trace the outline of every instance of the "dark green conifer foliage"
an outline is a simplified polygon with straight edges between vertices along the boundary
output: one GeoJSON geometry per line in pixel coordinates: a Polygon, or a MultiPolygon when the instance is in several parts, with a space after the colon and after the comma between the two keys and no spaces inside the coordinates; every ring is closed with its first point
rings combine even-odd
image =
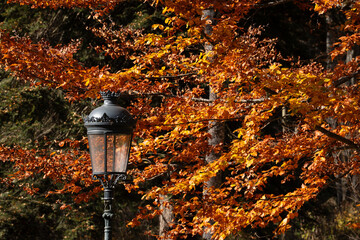
{"type": "MultiPolygon", "coordinates": [[[[101,239],[103,222],[101,216],[102,208],[101,195],[87,203],[74,204],[70,195],[45,196],[46,192],[56,187],[53,182],[40,175],[27,180],[10,185],[0,181],[0,239],[101,239]],[[39,192],[33,196],[26,193],[23,189],[31,186],[39,188],[39,192]],[[61,203],[69,203],[72,209],[60,210],[61,203]]],[[[93,107],[90,101],[71,103],[64,99],[62,91],[38,87],[33,88],[12,78],[6,72],[0,71],[0,144],[17,145],[32,148],[50,143],[47,147],[55,149],[59,147],[54,140],[61,140],[65,138],[81,139],[85,134],[81,117],[93,107]]],[[[67,44],[73,39],[79,39],[82,43],[76,57],[86,66],[109,65],[112,71],[117,71],[132,64],[121,58],[113,59],[100,52],[96,52],[91,46],[101,45],[102,40],[95,37],[89,28],[98,24],[89,18],[91,12],[86,9],[34,9],[24,6],[6,4],[6,0],[0,0],[0,20],[3,27],[19,36],[29,35],[33,41],[47,41],[52,45],[67,44]]],[[[286,57],[299,57],[304,60],[320,57],[325,50],[325,33],[324,19],[300,8],[289,1],[283,1],[285,4],[264,8],[250,14],[246,24],[265,27],[262,37],[278,37],[277,49],[286,57]]],[[[349,230],[341,220],[336,218],[339,212],[334,200],[336,193],[333,186],[328,186],[315,201],[311,201],[302,208],[299,218],[293,222],[293,228],[286,234],[288,239],[348,239],[359,236],[349,230]]],[[[149,30],[153,23],[161,22],[163,18],[159,10],[141,1],[128,0],[119,4],[111,13],[108,22],[113,21],[118,25],[128,26],[137,29],[149,30]]],[[[142,235],[145,230],[157,231],[154,223],[150,221],[146,229],[130,229],[125,227],[125,223],[133,217],[139,204],[142,204],[139,196],[127,193],[122,186],[118,186],[115,192],[116,211],[114,222],[114,234],[119,239],[151,239],[142,235]]],[[[256,236],[260,239],[267,239],[274,229],[271,225],[264,229],[245,229],[243,236],[236,236],[228,239],[247,239],[256,236]]],[[[284,191],[302,183],[295,180],[288,185],[281,185],[281,180],[274,177],[272,187],[266,190],[271,193],[284,191]]],[[[274,121],[264,128],[264,134],[276,135],[282,128],[279,118],[281,111],[278,116],[274,116],[274,121]]],[[[12,173],[11,164],[0,162],[0,180],[12,173]]],[[[158,103],[154,99],[154,105],[158,103]]]]}
{"type": "MultiPolygon", "coordinates": [[[[57,184],[39,174],[24,181],[18,181],[10,184],[1,180],[13,174],[12,164],[1,162],[0,158],[0,239],[18,240],[67,239],[101,239],[103,234],[103,220],[101,216],[103,209],[101,195],[86,203],[75,204],[70,194],[64,195],[45,195],[51,190],[55,190],[57,184]],[[36,194],[31,195],[26,192],[26,188],[40,188],[36,194]],[[70,205],[71,209],[59,209],[65,203],[70,205]]],[[[75,139],[82,139],[86,134],[82,119],[83,115],[88,114],[94,106],[90,100],[85,100],[81,102],[69,102],[60,89],[52,89],[41,87],[31,87],[19,79],[15,79],[3,70],[0,70],[0,143],[9,146],[18,145],[28,148],[46,147],[50,150],[55,150],[59,148],[58,141],[68,138],[75,139]]],[[[60,44],[69,44],[74,38],[81,41],[80,49],[75,57],[86,66],[98,65],[102,66],[109,65],[114,71],[120,69],[128,63],[120,60],[114,60],[95,50],[92,46],[101,45],[101,40],[95,36],[90,29],[96,22],[90,18],[91,13],[89,9],[34,9],[30,7],[13,4],[6,4],[6,0],[0,0],[0,21],[3,28],[18,36],[28,36],[34,41],[46,41],[54,46],[60,44]]],[[[144,234],[145,230],[150,230],[151,223],[146,229],[128,229],[125,224],[135,216],[140,200],[139,196],[127,193],[122,186],[118,186],[115,192],[116,199],[114,208],[116,212],[114,222],[114,236],[120,239],[152,239],[144,234]]],[[[139,1],[125,1],[112,11],[112,18],[122,25],[131,25],[135,28],[150,28],[157,17],[155,10],[149,5],[139,1]]],[[[100,184],[94,181],[94,186],[100,184]]],[[[87,146],[80,146],[83,150],[87,146]]]]}

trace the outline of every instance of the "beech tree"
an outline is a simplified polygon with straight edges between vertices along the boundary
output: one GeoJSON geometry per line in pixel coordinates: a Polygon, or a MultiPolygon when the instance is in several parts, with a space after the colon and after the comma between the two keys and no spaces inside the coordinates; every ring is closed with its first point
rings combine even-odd
{"type": "MultiPolygon", "coordinates": [[[[99,90],[121,91],[130,104],[128,108],[138,121],[131,156],[131,182],[125,183],[128,191],[136,191],[152,203],[139,210],[138,216],[128,225],[137,225],[143,220],[160,216],[164,198],[171,208],[174,219],[169,225],[165,238],[177,239],[204,235],[204,230],[212,233],[212,239],[222,239],[240,234],[244,229],[275,225],[274,235],[286,232],[304,204],[312,200],[336,178],[359,175],[359,89],[357,80],[359,73],[358,56],[343,62],[345,55],[359,44],[359,21],[360,3],[356,1],[299,1],[256,1],[193,1],[188,0],[176,1],[161,0],[152,2],[156,8],[161,9],[165,21],[153,25],[150,32],[128,26],[117,25],[107,14],[121,1],[54,1],[12,0],[8,2],[30,5],[35,8],[88,8],[93,10],[92,18],[99,23],[91,29],[104,43],[93,48],[114,59],[126,59],[132,63],[121,69],[114,69],[107,66],[85,66],[75,56],[82,41],[76,39],[68,45],[53,45],[44,41],[33,41],[4,30],[0,34],[0,64],[15,76],[32,84],[62,89],[70,101],[88,98],[97,98],[99,90]],[[292,7],[315,14],[320,18],[331,10],[345,17],[332,50],[324,53],[333,63],[333,68],[326,68],[324,61],[318,60],[318,55],[304,61],[296,56],[285,56],[277,47],[277,39],[262,36],[267,27],[247,23],[254,12],[290,2],[292,7]],[[226,137],[222,143],[210,144],[209,123],[222,123],[226,128],[226,137]],[[211,19],[201,18],[204,9],[213,9],[215,13],[211,35],[203,31],[211,19]],[[213,178],[222,172],[221,184],[206,184],[213,178]],[[345,161],[338,154],[345,149],[351,152],[345,161]],[[155,179],[161,180],[144,190],[143,185],[155,179]],[[329,118],[337,119],[336,126],[329,126],[329,118]],[[210,154],[220,156],[209,161],[204,160],[210,154]],[[212,49],[208,52],[203,46],[210,42],[212,49]],[[277,124],[281,129],[268,129],[277,124]],[[352,79],[353,85],[344,84],[352,79]],[[291,187],[281,188],[284,184],[291,187]],[[209,96],[216,93],[216,98],[209,96]],[[274,182],[282,186],[274,186],[274,182]]],[[[0,150],[1,161],[13,161],[17,171],[12,179],[21,179],[40,173],[56,182],[63,182],[63,188],[56,193],[70,192],[76,194],[75,201],[86,201],[100,190],[99,186],[91,189],[89,154],[78,146],[87,142],[85,138],[80,141],[60,139],[60,146],[68,145],[72,150],[30,149],[2,146],[0,150]],[[82,187],[90,188],[89,192],[80,192],[82,187]]],[[[360,224],[354,221],[351,226],[356,230],[360,224]]],[[[37,190],[28,188],[30,194],[37,190]]]]}

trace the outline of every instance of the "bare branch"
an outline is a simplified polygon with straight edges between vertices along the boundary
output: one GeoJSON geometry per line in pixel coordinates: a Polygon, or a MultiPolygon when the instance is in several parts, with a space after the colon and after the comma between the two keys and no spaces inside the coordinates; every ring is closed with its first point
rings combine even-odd
{"type": "Polygon", "coordinates": [[[212,103],[213,101],[209,99],[203,98],[192,98],[193,101],[197,102],[201,102],[212,103]]]}
{"type": "MultiPolygon", "coordinates": [[[[257,99],[242,99],[238,101],[233,101],[236,103],[259,103],[263,102],[268,99],[270,98],[259,98],[257,99]]],[[[209,99],[201,98],[192,98],[193,101],[198,102],[203,102],[212,103],[213,101],[209,99]]]]}
{"type": "Polygon", "coordinates": [[[285,4],[293,1],[291,0],[274,0],[276,1],[272,1],[264,3],[258,4],[259,8],[264,8],[271,7],[283,4],[285,4]]]}
{"type": "Polygon", "coordinates": [[[351,78],[355,77],[360,74],[360,72],[358,71],[356,72],[355,72],[347,76],[340,77],[338,80],[334,81],[334,86],[337,87],[338,87],[344,83],[345,83],[350,80],[351,80],[351,78]]]}
{"type": "Polygon", "coordinates": [[[263,101],[270,99],[268,98],[260,98],[256,99],[243,99],[239,101],[234,101],[237,103],[256,103],[265,102],[263,101]]]}
{"type": "Polygon", "coordinates": [[[150,79],[171,79],[184,77],[191,76],[199,76],[198,73],[193,72],[191,73],[182,74],[174,75],[168,75],[156,77],[147,77],[150,79]]]}
{"type": "Polygon", "coordinates": [[[214,121],[219,122],[234,121],[241,120],[244,118],[242,117],[233,117],[235,118],[214,119],[203,119],[196,121],[191,121],[179,123],[167,124],[162,124],[152,125],[155,126],[175,126],[191,124],[206,122],[214,121]]]}
{"type": "Polygon", "coordinates": [[[348,139],[334,133],[329,131],[324,128],[320,126],[316,126],[315,129],[315,130],[319,131],[325,135],[331,138],[344,143],[351,147],[355,149],[360,150],[360,146],[352,141],[348,139]]]}

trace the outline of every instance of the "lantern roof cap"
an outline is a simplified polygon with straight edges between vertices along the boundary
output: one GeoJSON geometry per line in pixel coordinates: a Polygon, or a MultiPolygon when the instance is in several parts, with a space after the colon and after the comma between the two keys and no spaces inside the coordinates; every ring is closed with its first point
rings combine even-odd
{"type": "Polygon", "coordinates": [[[101,106],[93,110],[88,116],[84,118],[85,126],[88,130],[88,134],[96,130],[101,130],[99,129],[105,130],[108,132],[132,132],[136,122],[128,111],[124,108],[120,106],[116,103],[116,99],[120,96],[120,93],[107,91],[108,92],[99,92],[104,100],[104,104],[101,106]]]}

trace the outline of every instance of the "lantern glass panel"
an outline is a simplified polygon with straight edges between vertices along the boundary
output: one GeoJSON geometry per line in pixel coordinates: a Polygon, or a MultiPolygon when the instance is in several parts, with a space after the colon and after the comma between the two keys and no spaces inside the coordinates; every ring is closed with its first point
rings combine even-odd
{"type": "Polygon", "coordinates": [[[129,134],[110,134],[108,135],[107,136],[107,172],[121,173],[125,173],[127,169],[131,139],[131,135],[129,134]]]}
{"type": "Polygon", "coordinates": [[[95,175],[97,174],[126,173],[131,141],[131,134],[90,134],[88,135],[91,158],[93,173],[95,175]]]}
{"type": "Polygon", "coordinates": [[[104,134],[100,134],[96,135],[92,134],[88,135],[89,147],[91,159],[93,174],[102,173],[106,172],[105,171],[104,157],[105,155],[105,136],[104,134]]]}

